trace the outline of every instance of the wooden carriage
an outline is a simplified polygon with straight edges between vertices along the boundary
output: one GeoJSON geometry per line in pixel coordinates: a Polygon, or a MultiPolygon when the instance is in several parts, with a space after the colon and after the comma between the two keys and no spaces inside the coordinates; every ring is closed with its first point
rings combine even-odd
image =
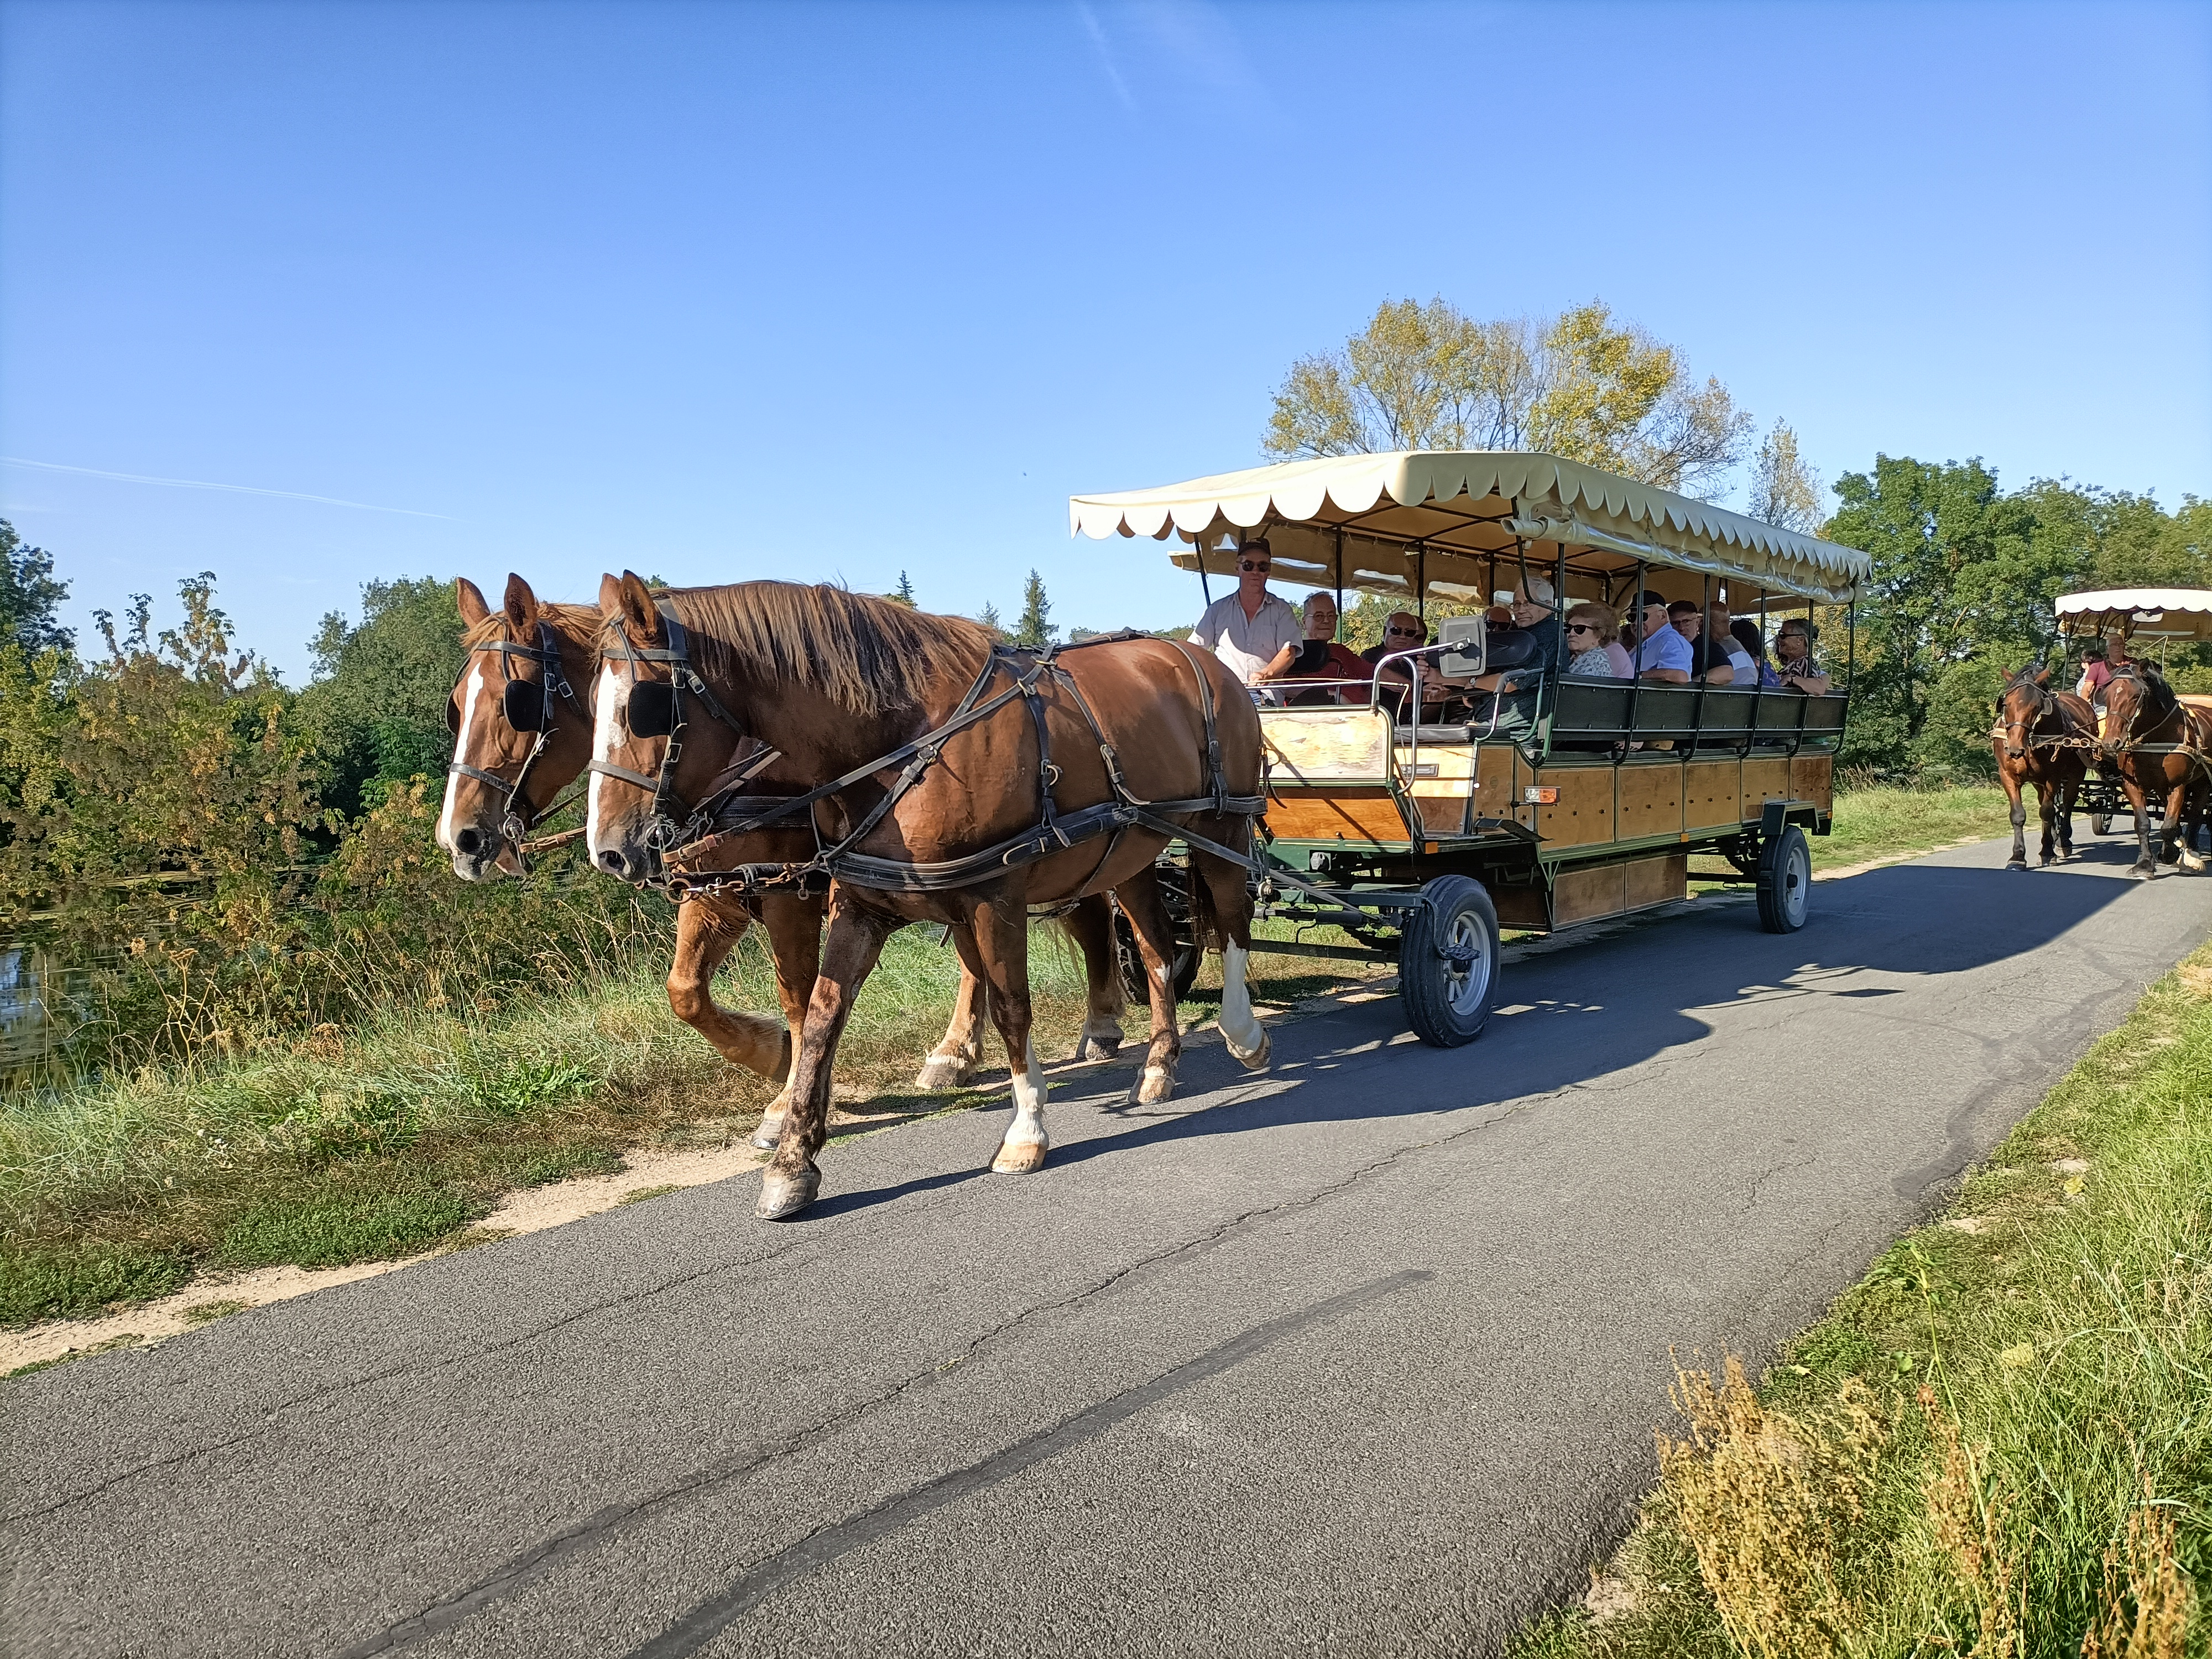
{"type": "MultiPolygon", "coordinates": [[[[1846,695],[1547,675],[1498,702],[1474,695],[1451,722],[1399,720],[1380,681],[1340,685],[1325,707],[1262,705],[1269,796],[1255,872],[1261,916],[1291,924],[1255,950],[1396,961],[1411,1024],[1425,1041],[1449,1047],[1479,1034],[1495,995],[1499,927],[1547,933],[1684,898],[1692,879],[1754,886],[1765,927],[1788,932],[1804,923],[1810,872],[1804,836],[1829,830],[1834,755],[1848,714],[1846,695]],[[1322,927],[1341,929],[1352,943],[1307,937],[1322,927]],[[1520,717],[1509,736],[1499,712],[1509,705],[1520,717]]],[[[1446,621],[1443,642],[1395,656],[1413,672],[1468,681],[1487,672],[1491,638],[1480,609],[1530,575],[1550,580],[1564,611],[1584,599],[1619,611],[1645,589],[1759,618],[1767,636],[1785,610],[1853,605],[1868,556],[1547,454],[1407,452],[1287,463],[1152,490],[1073,498],[1074,531],[1173,540],[1177,567],[1233,582],[1241,543],[1265,535],[1277,584],[1377,594],[1426,616],[1439,600],[1468,613],[1446,621]]]]}

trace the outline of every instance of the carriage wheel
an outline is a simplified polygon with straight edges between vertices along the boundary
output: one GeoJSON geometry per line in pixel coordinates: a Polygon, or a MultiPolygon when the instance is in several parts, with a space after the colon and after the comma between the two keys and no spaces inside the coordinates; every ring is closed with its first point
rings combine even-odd
{"type": "Polygon", "coordinates": [[[1790,824],[1764,846],[1759,860],[1756,890],[1761,926],[1770,933],[1784,933],[1799,930],[1807,920],[1809,895],[1809,849],[1802,829],[1790,824]]]}
{"type": "Polygon", "coordinates": [[[1401,939],[1401,995],[1413,1031],[1425,1042],[1441,1048],[1456,1047],[1474,1040],[1486,1026],[1494,1002],[1499,962],[1499,929],[1492,900],[1480,884],[1463,875],[1446,875],[1431,879],[1421,890],[1422,903],[1408,915],[1401,939]]]}
{"type": "Polygon", "coordinates": [[[2105,813],[2092,813],[2087,820],[2092,835],[2101,836],[2109,834],[2111,826],[2111,815],[2105,813]]]}
{"type": "MultiPolygon", "coordinates": [[[[1151,1006],[1147,975],[1133,928],[1117,904],[1114,911],[1114,936],[1115,957],[1126,997],[1131,1004],[1140,1008],[1151,1006]]],[[[1170,916],[1176,933],[1173,961],[1173,993],[1177,1005],[1187,998],[1196,976],[1202,953],[1194,940],[1188,937],[1181,921],[1170,916]]]]}

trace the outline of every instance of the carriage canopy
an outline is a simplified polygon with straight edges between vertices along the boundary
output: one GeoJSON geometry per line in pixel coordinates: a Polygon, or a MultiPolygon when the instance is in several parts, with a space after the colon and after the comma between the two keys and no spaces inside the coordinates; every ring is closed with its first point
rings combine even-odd
{"type": "Polygon", "coordinates": [[[2139,588],[2088,592],[2059,597],[2054,608],[2064,631],[2074,635],[2119,633],[2131,639],[2202,641],[2212,639],[2212,590],[2139,588]]]}
{"type": "Polygon", "coordinates": [[[1779,593],[1830,604],[1852,601],[1872,567],[1868,555],[1547,453],[1413,451],[1300,460],[1206,477],[1158,489],[1071,497],[1071,533],[1175,538],[1188,544],[1171,559],[1182,568],[1233,574],[1239,538],[1265,534],[1278,580],[1310,586],[1482,603],[1526,571],[1548,575],[1565,553],[1570,596],[1614,598],[1632,583],[1639,565],[1720,578],[1736,594],[1779,593]]]}

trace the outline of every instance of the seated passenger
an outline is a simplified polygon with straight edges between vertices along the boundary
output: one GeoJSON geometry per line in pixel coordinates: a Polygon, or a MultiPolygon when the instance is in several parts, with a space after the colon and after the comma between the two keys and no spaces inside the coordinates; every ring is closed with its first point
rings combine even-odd
{"type": "Polygon", "coordinates": [[[1812,695],[1823,695],[1831,690],[1831,679],[1820,671],[1810,652],[1818,633],[1808,621],[1794,618],[1782,623],[1776,638],[1777,675],[1780,687],[1812,695]]]}
{"type": "MultiPolygon", "coordinates": [[[[1735,617],[1730,623],[1730,633],[1753,664],[1756,684],[1766,690],[1778,687],[1779,681],[1768,658],[1757,623],[1749,617],[1735,617]]],[[[1738,684],[1746,684],[1741,678],[1739,674],[1738,684]]]]}
{"type": "Polygon", "coordinates": [[[1583,603],[1570,608],[1565,616],[1566,647],[1570,657],[1564,672],[1571,677],[1597,678],[1629,678],[1626,653],[1622,653],[1618,661],[1610,647],[1614,644],[1613,616],[1606,606],[1594,603],[1583,603]]]}
{"type": "Polygon", "coordinates": [[[1310,593],[1303,606],[1304,639],[1296,657],[1279,672],[1261,670],[1255,683],[1310,681],[1338,682],[1301,691],[1285,691],[1286,701],[1292,705],[1305,706],[1365,701],[1365,684],[1372,678],[1372,667],[1335,639],[1339,615],[1334,598],[1326,591],[1310,593]]]}
{"type": "Polygon", "coordinates": [[[1713,660],[1705,674],[1708,684],[1729,684],[1745,689],[1755,689],[1759,684],[1758,665],[1733,632],[1732,620],[1725,600],[1717,599],[1708,609],[1704,636],[1713,660]]]}
{"type": "Polygon", "coordinates": [[[1358,653],[1370,668],[1376,691],[1376,705],[1389,712],[1394,720],[1405,724],[1413,719],[1414,672],[1418,665],[1420,688],[1419,706],[1425,714],[1437,713],[1455,688],[1441,678],[1430,664],[1415,659],[1384,660],[1395,654],[1419,648],[1428,643],[1427,629],[1418,616],[1403,611],[1391,613],[1386,620],[1383,638],[1378,645],[1358,653]]]}
{"type": "Polygon", "coordinates": [[[1670,623],[1667,603],[1662,595],[1647,590],[1638,596],[1641,625],[1640,639],[1632,659],[1638,678],[1653,684],[1686,684],[1691,680],[1692,656],[1688,641],[1670,623]]]}
{"type": "Polygon", "coordinates": [[[1238,553],[1238,591],[1209,605],[1189,639],[1211,652],[1239,679],[1250,686],[1265,672],[1279,672],[1296,657],[1301,636],[1297,619],[1288,603],[1268,591],[1267,582],[1272,566],[1271,550],[1265,538],[1253,538],[1238,553]]]}

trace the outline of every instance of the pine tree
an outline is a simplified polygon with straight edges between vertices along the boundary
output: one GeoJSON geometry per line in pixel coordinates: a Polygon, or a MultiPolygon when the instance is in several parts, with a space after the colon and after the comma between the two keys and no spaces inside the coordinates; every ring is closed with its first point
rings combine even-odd
{"type": "Polygon", "coordinates": [[[1049,622],[1050,607],[1039,573],[1032,568],[1024,587],[1024,608],[1015,627],[1012,642],[1024,647],[1040,648],[1053,642],[1055,632],[1049,622]]]}
{"type": "Polygon", "coordinates": [[[884,596],[891,601],[910,610],[919,609],[907,571],[902,569],[896,589],[891,593],[884,596]]]}
{"type": "Polygon", "coordinates": [[[995,640],[1004,641],[1006,638],[1000,615],[994,605],[986,602],[975,619],[995,640]]]}

